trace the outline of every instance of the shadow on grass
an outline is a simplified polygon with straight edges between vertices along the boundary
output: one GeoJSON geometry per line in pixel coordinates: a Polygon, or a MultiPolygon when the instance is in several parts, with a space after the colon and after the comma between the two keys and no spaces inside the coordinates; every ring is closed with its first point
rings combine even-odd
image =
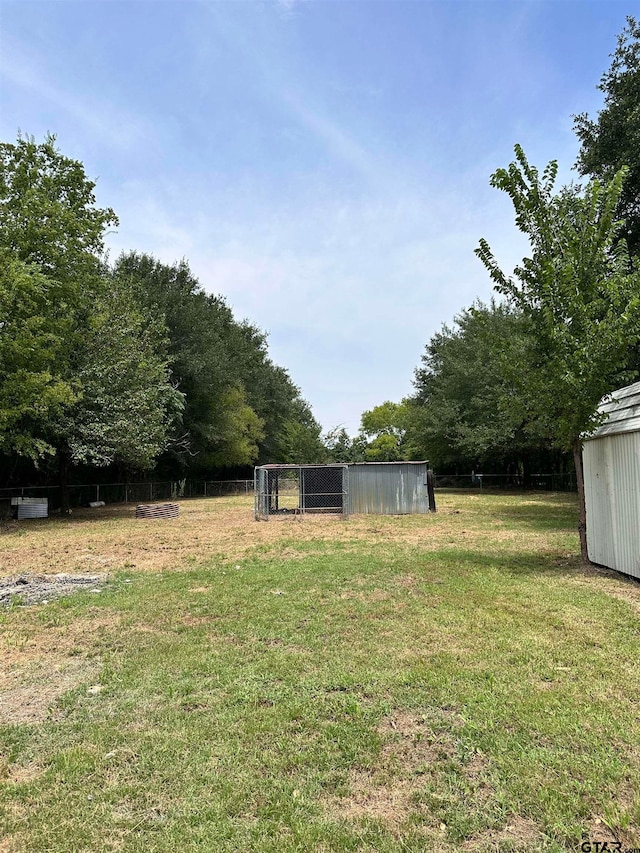
{"type": "Polygon", "coordinates": [[[494,501],[500,504],[495,507],[495,514],[505,521],[513,523],[515,527],[522,526],[540,531],[553,531],[566,530],[573,533],[577,530],[578,514],[577,497],[574,493],[525,492],[518,495],[518,501],[513,500],[515,494],[484,494],[490,505],[494,501]]]}
{"type": "Polygon", "coordinates": [[[435,552],[423,556],[426,562],[452,562],[461,568],[467,567],[471,571],[483,571],[498,570],[513,578],[534,576],[579,577],[587,580],[600,578],[622,582],[629,585],[629,590],[640,592],[640,580],[604,566],[583,563],[579,552],[560,554],[556,553],[522,552],[517,554],[491,551],[456,550],[435,552]]]}
{"type": "Polygon", "coordinates": [[[513,576],[523,576],[539,574],[571,575],[582,574],[593,574],[594,566],[583,566],[579,553],[562,555],[543,553],[532,551],[523,551],[516,554],[502,551],[449,549],[424,554],[423,559],[426,564],[439,563],[445,564],[452,563],[461,568],[466,567],[470,570],[498,570],[513,576]]]}

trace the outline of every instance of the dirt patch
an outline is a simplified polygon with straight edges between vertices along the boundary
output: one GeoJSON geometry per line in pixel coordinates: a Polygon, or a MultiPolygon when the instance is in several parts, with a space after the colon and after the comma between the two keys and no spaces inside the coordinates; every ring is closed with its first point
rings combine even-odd
{"type": "Polygon", "coordinates": [[[0,853],[19,853],[19,851],[24,849],[22,836],[15,835],[0,837],[0,853]]]}
{"type": "Polygon", "coordinates": [[[0,724],[37,723],[47,719],[57,700],[63,695],[84,682],[95,678],[99,669],[98,662],[72,658],[66,661],[54,663],[48,660],[31,661],[30,667],[15,669],[8,673],[0,673],[0,724]]]}
{"type": "Polygon", "coordinates": [[[368,592],[345,591],[339,594],[339,598],[343,600],[355,600],[364,603],[372,603],[386,601],[392,597],[388,591],[380,589],[375,589],[368,592]]]}
{"type": "Polygon", "coordinates": [[[350,796],[338,799],[329,805],[328,811],[340,819],[357,820],[364,817],[368,817],[380,820],[392,827],[396,827],[404,823],[411,811],[411,797],[415,788],[409,780],[396,780],[394,784],[381,785],[374,775],[360,771],[351,773],[349,778],[350,796]]]}
{"type": "Polygon", "coordinates": [[[602,844],[606,842],[611,849],[617,849],[612,844],[622,841],[602,819],[594,817],[588,823],[584,833],[585,837],[592,843],[598,842],[602,844]]]}
{"type": "Polygon", "coordinates": [[[348,778],[349,795],[342,797],[327,798],[325,805],[329,812],[342,819],[357,819],[363,817],[371,817],[382,821],[393,829],[401,825],[416,808],[413,802],[414,797],[423,787],[423,775],[429,772],[437,763],[451,758],[455,752],[454,742],[447,734],[436,734],[425,716],[405,711],[399,711],[384,719],[378,728],[378,732],[383,740],[379,764],[375,770],[359,768],[352,769],[348,778]]]}
{"type": "Polygon", "coordinates": [[[210,624],[215,621],[216,617],[208,616],[200,616],[190,614],[186,615],[180,620],[182,625],[188,627],[196,627],[210,624]]]}
{"type": "Polygon", "coordinates": [[[385,764],[392,765],[403,771],[413,773],[425,769],[441,760],[450,758],[455,753],[455,747],[450,737],[446,735],[437,735],[429,725],[424,716],[407,712],[398,712],[385,719],[378,728],[378,732],[386,739],[382,749],[382,756],[385,764]]]}
{"type": "Polygon", "coordinates": [[[35,575],[27,574],[0,579],[0,605],[8,606],[12,604],[29,605],[40,603],[46,603],[50,600],[70,595],[81,590],[85,591],[100,592],[107,578],[107,574],[77,574],[60,573],[53,575],[35,575]]]}
{"type": "Polygon", "coordinates": [[[37,723],[47,718],[58,700],[62,695],[84,683],[90,684],[96,680],[101,666],[100,659],[96,652],[96,640],[107,629],[116,627],[120,618],[103,610],[95,612],[91,608],[87,619],[73,619],[70,623],[47,626],[39,624],[26,626],[5,632],[0,667],[0,723],[37,723]]]}
{"type": "Polygon", "coordinates": [[[410,589],[410,590],[415,588],[418,582],[417,578],[411,574],[408,574],[397,577],[395,580],[395,584],[401,588],[410,589]]]}
{"type": "Polygon", "coordinates": [[[462,849],[470,851],[479,850],[500,850],[505,845],[509,845],[508,849],[512,850],[525,849],[543,838],[543,834],[534,822],[519,816],[513,816],[505,827],[498,830],[488,830],[466,839],[462,845],[462,849]]]}
{"type": "Polygon", "coordinates": [[[35,762],[24,765],[17,764],[7,765],[0,769],[0,777],[10,784],[18,785],[21,784],[27,784],[34,781],[40,777],[44,771],[43,767],[35,762]]]}
{"type": "MultiPolygon", "coordinates": [[[[332,817],[343,820],[374,819],[382,821],[391,832],[398,833],[412,814],[419,812],[426,821],[424,829],[441,839],[448,829],[437,814],[426,812],[424,794],[429,785],[428,781],[443,772],[449,773],[452,766],[456,766],[477,808],[484,809],[493,793],[486,759],[478,753],[462,763],[458,754],[455,732],[464,723],[453,708],[437,708],[425,714],[399,710],[382,720],[377,730],[382,742],[379,759],[375,768],[352,768],[347,779],[349,793],[341,797],[327,797],[323,805],[332,817]]],[[[540,838],[540,831],[527,821],[514,817],[505,829],[470,839],[467,850],[492,841],[510,840],[517,849],[520,839],[540,838]]]]}

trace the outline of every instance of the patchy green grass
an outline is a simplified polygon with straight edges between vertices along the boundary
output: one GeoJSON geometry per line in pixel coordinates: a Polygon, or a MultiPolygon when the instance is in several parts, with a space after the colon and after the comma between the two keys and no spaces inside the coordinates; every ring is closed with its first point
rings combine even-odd
{"type": "MultiPolygon", "coordinates": [[[[579,849],[582,837],[640,847],[640,666],[640,586],[603,572],[581,570],[576,560],[575,507],[572,496],[457,495],[440,494],[437,516],[253,523],[248,502],[208,501],[209,519],[223,528],[228,514],[246,513],[247,535],[261,537],[238,552],[187,560],[179,572],[121,570],[99,594],[86,593],[32,608],[13,607],[0,615],[0,722],[0,851],[185,851],[554,851],[579,849]]],[[[202,502],[183,503],[183,517],[203,512],[202,502]]],[[[40,526],[19,537],[20,548],[42,532],[40,526]]],[[[82,523],[85,546],[91,548],[91,525],[82,523]]],[[[146,527],[151,538],[164,528],[146,527]]]]}

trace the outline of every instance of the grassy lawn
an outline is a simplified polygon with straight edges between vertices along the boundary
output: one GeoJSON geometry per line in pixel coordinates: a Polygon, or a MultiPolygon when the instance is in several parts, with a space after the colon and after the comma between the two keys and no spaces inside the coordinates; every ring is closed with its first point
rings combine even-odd
{"type": "Polygon", "coordinates": [[[177,521],[135,521],[131,507],[79,513],[73,519],[7,523],[0,534],[0,573],[108,570],[111,580],[94,590],[29,608],[14,604],[0,613],[0,851],[138,851],[146,853],[202,851],[578,851],[583,837],[640,848],[640,585],[601,571],[579,568],[574,496],[439,493],[437,516],[279,519],[255,524],[247,498],[183,502],[177,521]]]}

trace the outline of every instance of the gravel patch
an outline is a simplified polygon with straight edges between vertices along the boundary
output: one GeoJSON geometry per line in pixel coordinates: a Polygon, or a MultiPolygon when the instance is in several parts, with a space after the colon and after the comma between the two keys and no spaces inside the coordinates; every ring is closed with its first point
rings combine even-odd
{"type": "Polygon", "coordinates": [[[90,574],[76,574],[61,573],[53,575],[39,575],[25,574],[4,579],[0,579],[0,606],[8,606],[13,603],[20,605],[44,604],[53,599],[69,595],[83,590],[99,593],[108,576],[106,573],[90,574]]]}

